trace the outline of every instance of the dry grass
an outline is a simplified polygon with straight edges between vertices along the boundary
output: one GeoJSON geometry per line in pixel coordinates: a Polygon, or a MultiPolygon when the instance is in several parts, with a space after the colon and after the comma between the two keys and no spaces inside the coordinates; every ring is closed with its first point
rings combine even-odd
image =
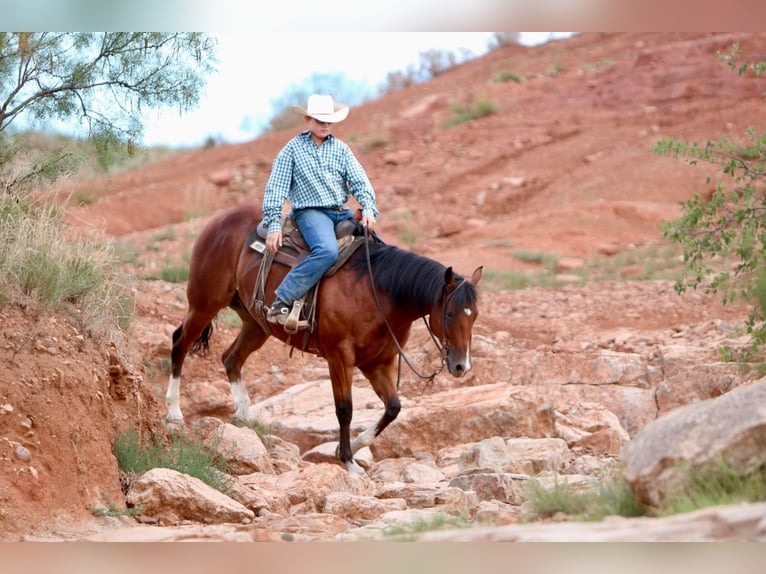
{"type": "Polygon", "coordinates": [[[54,311],[69,311],[86,332],[110,340],[117,338],[128,326],[133,310],[133,295],[124,286],[125,280],[116,271],[116,256],[111,244],[99,232],[88,235],[77,234],[65,221],[60,207],[52,203],[35,203],[23,199],[18,201],[8,195],[0,197],[0,236],[3,246],[0,258],[0,304],[16,301],[54,311]]]}

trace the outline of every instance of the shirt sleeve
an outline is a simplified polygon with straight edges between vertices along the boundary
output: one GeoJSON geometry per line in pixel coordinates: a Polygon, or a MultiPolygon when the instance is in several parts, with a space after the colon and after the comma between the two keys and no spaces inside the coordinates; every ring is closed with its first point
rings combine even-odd
{"type": "Polygon", "coordinates": [[[376,203],[376,197],[374,189],[365,171],[349,147],[346,147],[346,177],[348,184],[349,193],[354,196],[362,207],[362,215],[370,215],[376,218],[379,214],[376,203]]]}
{"type": "Polygon", "coordinates": [[[282,207],[287,199],[291,187],[294,162],[292,144],[288,143],[278,154],[273,162],[271,172],[266,184],[263,200],[264,223],[269,233],[281,231],[281,221],[282,207]]]}

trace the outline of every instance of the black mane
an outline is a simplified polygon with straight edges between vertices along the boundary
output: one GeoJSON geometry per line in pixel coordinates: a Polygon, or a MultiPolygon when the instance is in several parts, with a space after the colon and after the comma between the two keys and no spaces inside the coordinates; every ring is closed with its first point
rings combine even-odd
{"type": "MultiPolygon", "coordinates": [[[[447,267],[438,262],[423,256],[386,244],[369,242],[370,260],[373,272],[373,281],[377,289],[388,294],[394,304],[398,306],[406,306],[419,309],[426,309],[439,302],[443,294],[447,267]]],[[[473,285],[467,282],[463,284],[466,288],[460,288],[455,293],[454,304],[461,306],[476,304],[476,291],[473,285]]],[[[350,262],[359,277],[368,273],[365,245],[356,250],[350,262]]],[[[455,273],[456,280],[461,281],[463,277],[455,273]]]]}

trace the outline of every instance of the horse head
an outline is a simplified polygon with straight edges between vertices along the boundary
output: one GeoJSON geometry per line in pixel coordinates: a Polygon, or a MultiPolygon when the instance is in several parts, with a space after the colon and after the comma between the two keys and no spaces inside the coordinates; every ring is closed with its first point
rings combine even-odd
{"type": "Polygon", "coordinates": [[[441,340],[443,357],[449,371],[454,376],[459,378],[466,374],[472,367],[470,352],[470,346],[473,326],[478,316],[477,299],[475,287],[481,279],[483,267],[479,267],[474,271],[470,280],[465,279],[454,273],[451,267],[447,267],[444,277],[445,281],[444,290],[439,309],[432,313],[430,319],[432,330],[441,340]]]}

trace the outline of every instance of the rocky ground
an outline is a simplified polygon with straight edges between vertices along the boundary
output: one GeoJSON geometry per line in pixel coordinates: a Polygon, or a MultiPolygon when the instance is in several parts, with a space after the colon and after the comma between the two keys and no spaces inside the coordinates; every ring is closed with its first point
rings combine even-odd
{"type": "MultiPolygon", "coordinates": [[[[62,202],[84,188],[98,193],[98,202],[83,206],[69,205],[68,216],[77,229],[102,229],[127,256],[137,306],[127,339],[110,346],[77,329],[71,317],[10,305],[0,311],[0,533],[3,539],[294,539],[357,539],[383,532],[404,512],[410,522],[431,519],[422,513],[452,511],[475,528],[519,523],[524,500],[511,477],[501,496],[469,482],[482,441],[504,441],[500,450],[516,448],[518,439],[558,440],[540,468],[518,467],[494,474],[532,475],[541,470],[597,477],[619,462],[619,448],[654,418],[683,404],[720,395],[750,377],[719,361],[718,348],[743,344],[745,307],[724,306],[698,292],[676,295],[671,282],[656,269],[678,269],[678,254],[666,248],[658,225],[679,215],[679,202],[707,189],[708,169],[653,154],[650,146],[663,136],[700,141],[719,137],[740,138],[763,109],[763,81],[734,75],[714,55],[737,41],[746,53],[766,53],[766,34],[585,34],[533,48],[509,45],[429,81],[356,108],[335,133],[352,145],[378,191],[381,235],[388,241],[436,259],[466,274],[483,263],[481,314],[474,331],[474,371],[459,381],[442,374],[429,389],[409,373],[402,378],[403,412],[369,455],[368,478],[352,485],[332,465],[296,457],[332,439],[334,420],[322,359],[294,353],[274,339],[249,360],[244,373],[252,400],[285,442],[270,458],[270,478],[250,478],[250,490],[271,494],[269,501],[252,502],[246,524],[209,526],[170,511],[141,526],[135,519],[96,518],[93,507],[125,503],[112,447],[113,435],[131,425],[146,431],[161,429],[170,337],[185,312],[184,284],[150,279],[167,266],[184,264],[194,239],[213,212],[243,202],[259,202],[272,158],[293,132],[269,134],[245,144],[190,151],[131,172],[68,185],[58,190],[62,202]],[[498,104],[496,114],[446,129],[454,104],[471,105],[484,100],[498,104]],[[506,282],[522,276],[533,286],[511,291],[506,282]],[[299,476],[308,473],[317,489],[308,495],[299,476]],[[522,83],[497,81],[507,71],[522,77],[522,83]]],[[[237,332],[222,319],[209,356],[188,359],[181,401],[190,426],[211,430],[233,414],[219,357],[237,332]]],[[[547,535],[543,524],[520,539],[600,539],[609,526],[584,527],[576,534],[566,524],[547,535]]],[[[359,380],[355,424],[381,413],[359,380]]],[[[430,365],[435,356],[425,333],[417,328],[407,349],[430,365]]],[[[642,525],[635,538],[655,539],[642,525]]],[[[694,535],[680,527],[673,540],[694,535]]],[[[757,529],[742,537],[762,536],[757,529]]]]}

